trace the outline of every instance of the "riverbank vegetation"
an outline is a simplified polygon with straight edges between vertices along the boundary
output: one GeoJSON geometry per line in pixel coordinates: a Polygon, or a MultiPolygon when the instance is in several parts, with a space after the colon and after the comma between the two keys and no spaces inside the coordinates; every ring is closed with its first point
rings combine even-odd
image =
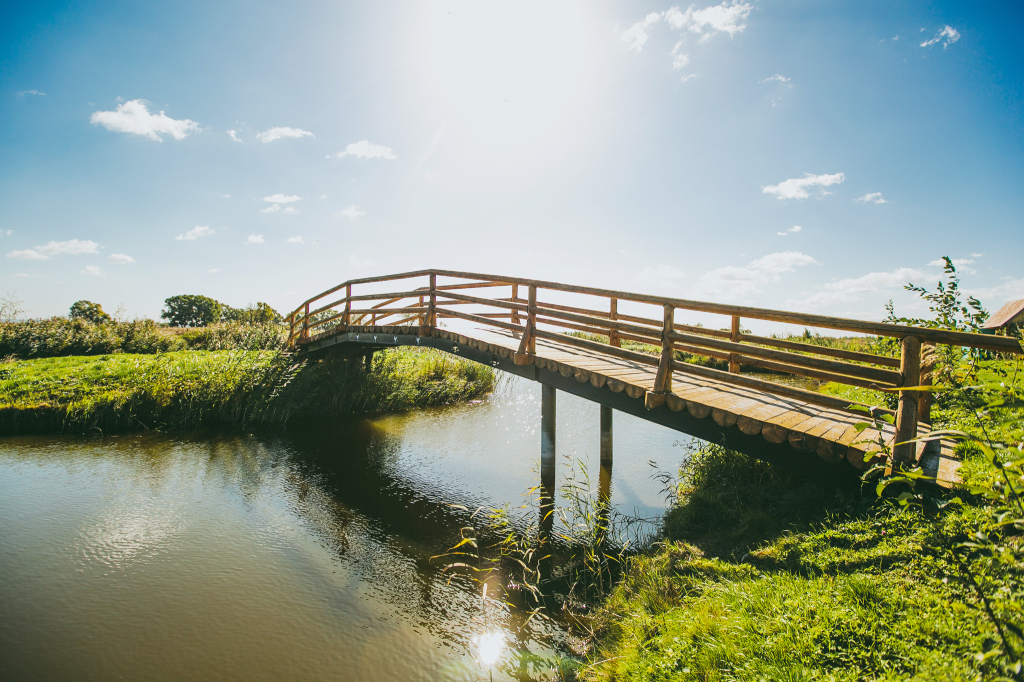
{"type": "Polygon", "coordinates": [[[372,371],[367,371],[361,358],[351,358],[336,354],[298,362],[289,354],[274,350],[184,351],[154,354],[119,353],[94,356],[57,357],[25,360],[8,359],[0,365],[0,430],[3,434],[56,432],[73,433],[160,429],[187,429],[218,425],[256,426],[356,413],[379,413],[449,404],[485,396],[494,388],[495,376],[493,369],[430,349],[392,349],[375,353],[372,371]]]}

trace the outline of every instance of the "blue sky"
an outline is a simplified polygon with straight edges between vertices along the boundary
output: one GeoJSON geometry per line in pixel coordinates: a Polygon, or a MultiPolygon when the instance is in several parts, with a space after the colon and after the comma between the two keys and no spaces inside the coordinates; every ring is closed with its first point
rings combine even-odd
{"type": "Polygon", "coordinates": [[[886,299],[895,298],[899,313],[921,312],[901,284],[936,282],[936,260],[947,254],[961,263],[964,285],[992,309],[1024,294],[1024,40],[1024,12],[1019,3],[762,1],[688,4],[595,1],[551,3],[387,2],[365,3],[27,3],[9,8],[0,35],[0,289],[17,292],[33,316],[62,314],[81,297],[133,315],[158,316],[164,297],[198,292],[237,306],[263,300],[283,311],[343,279],[430,267],[510,274],[645,292],[880,320],[886,299]]]}

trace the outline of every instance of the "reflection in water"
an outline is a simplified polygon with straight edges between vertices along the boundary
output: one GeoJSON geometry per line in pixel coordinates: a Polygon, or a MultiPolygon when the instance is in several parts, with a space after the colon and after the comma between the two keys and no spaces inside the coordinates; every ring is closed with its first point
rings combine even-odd
{"type": "MultiPolygon", "coordinates": [[[[103,439],[23,438],[0,440],[0,680],[147,678],[151,679],[480,679],[494,669],[495,678],[548,678],[552,657],[565,648],[564,633],[551,622],[529,618],[500,601],[463,581],[451,581],[431,559],[453,546],[475,507],[519,503],[521,493],[537,483],[540,391],[536,384],[521,381],[481,404],[261,434],[206,434],[175,438],[152,434],[103,439]]],[[[679,464],[678,434],[616,414],[616,479],[602,466],[598,494],[626,513],[653,516],[662,508],[658,485],[649,479],[647,461],[654,458],[664,470],[679,464]]],[[[597,406],[560,394],[557,450],[597,464],[597,406]]]]}

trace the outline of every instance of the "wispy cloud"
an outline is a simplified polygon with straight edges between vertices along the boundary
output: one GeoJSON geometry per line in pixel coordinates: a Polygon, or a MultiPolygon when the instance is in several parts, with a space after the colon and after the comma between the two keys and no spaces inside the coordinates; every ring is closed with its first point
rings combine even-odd
{"type": "Polygon", "coordinates": [[[372,259],[365,259],[358,256],[353,253],[350,257],[349,261],[352,266],[359,268],[368,268],[372,267],[376,265],[376,261],[372,259]]]}
{"type": "Polygon", "coordinates": [[[786,236],[792,233],[798,233],[802,231],[802,226],[794,226],[786,231],[777,232],[778,235],[782,236],[786,236]]]}
{"type": "Polygon", "coordinates": [[[681,285],[681,280],[686,276],[684,272],[668,265],[662,264],[654,267],[645,267],[635,278],[639,286],[644,290],[648,290],[673,291],[678,290],[681,285]]]}
{"type": "Polygon", "coordinates": [[[263,244],[265,241],[263,235],[250,234],[247,239],[247,244],[263,244]]]}
{"type": "MultiPolygon", "coordinates": [[[[966,274],[977,274],[977,270],[971,267],[976,261],[972,258],[966,259],[952,259],[952,262],[959,272],[966,274]]],[[[941,259],[936,259],[928,263],[929,266],[936,267],[945,267],[945,262],[941,259]]]]}
{"type": "Polygon", "coordinates": [[[798,302],[797,306],[807,309],[816,309],[827,308],[837,303],[845,303],[857,301],[865,294],[891,293],[900,290],[910,281],[922,279],[925,275],[921,270],[910,268],[899,268],[888,272],[872,272],[857,278],[848,278],[824,284],[822,291],[817,292],[798,302]]]}
{"type": "Polygon", "coordinates": [[[278,204],[285,204],[297,202],[303,199],[297,195],[284,195],[279,193],[272,195],[263,198],[263,201],[278,204]]]}
{"type": "Polygon", "coordinates": [[[169,135],[177,140],[181,140],[200,129],[197,123],[188,119],[176,120],[166,116],[162,110],[156,115],[150,113],[144,100],[138,99],[125,102],[112,111],[104,111],[94,112],[91,117],[91,123],[101,125],[111,131],[140,135],[156,141],[163,141],[161,135],[169,135]]]}
{"type": "Polygon", "coordinates": [[[126,254],[112,254],[107,257],[107,262],[113,264],[125,264],[132,263],[136,262],[134,258],[126,254]]]}
{"type": "Polygon", "coordinates": [[[300,129],[288,127],[275,127],[257,134],[255,138],[264,143],[268,143],[278,139],[291,138],[314,137],[313,133],[300,129]]]}
{"type": "Polygon", "coordinates": [[[928,47],[937,43],[943,40],[943,49],[946,49],[950,45],[958,41],[961,36],[957,30],[946,24],[933,39],[925,41],[920,44],[921,47],[928,47]]]}
{"type": "Polygon", "coordinates": [[[49,257],[38,252],[32,249],[27,249],[23,250],[15,250],[8,253],[7,257],[12,259],[33,260],[49,260],[49,257]]]}
{"type": "Polygon", "coordinates": [[[215,232],[208,226],[197,226],[184,234],[180,234],[174,238],[177,240],[195,240],[212,234],[215,232]]]}
{"type": "Polygon", "coordinates": [[[286,241],[286,243],[295,244],[305,244],[304,240],[302,236],[295,236],[289,237],[286,241]]]}
{"type": "Polygon", "coordinates": [[[880,204],[888,203],[880,192],[875,192],[873,193],[868,193],[854,200],[858,202],[880,204]]]}
{"type": "Polygon", "coordinates": [[[791,78],[783,76],[779,74],[776,74],[772,76],[764,79],[759,83],[779,82],[777,83],[788,85],[788,87],[792,88],[791,78]]]}
{"type": "Polygon", "coordinates": [[[683,41],[678,41],[675,45],[671,53],[673,60],[673,69],[677,71],[686,66],[690,62],[688,55],[681,52],[681,49],[683,45],[683,41]]]}
{"type": "Polygon", "coordinates": [[[366,214],[359,207],[353,204],[347,208],[335,214],[335,217],[347,217],[353,220],[366,214]]]}
{"type": "Polygon", "coordinates": [[[82,270],[80,274],[92,276],[103,276],[104,273],[102,271],[98,266],[89,265],[82,270]]]}
{"type": "Polygon", "coordinates": [[[239,142],[243,141],[238,137],[237,132],[236,130],[228,130],[227,133],[233,141],[239,142]]]}
{"type": "MultiPolygon", "coordinates": [[[[745,21],[754,5],[736,0],[727,0],[720,4],[696,10],[691,5],[685,12],[674,6],[663,12],[650,13],[643,19],[621,33],[620,39],[626,44],[626,49],[639,53],[648,39],[648,30],[663,20],[673,29],[678,30],[688,29],[692,33],[700,35],[700,41],[705,42],[717,33],[727,33],[731,36],[738,32],[744,31],[746,27],[745,21]]],[[[674,59],[677,51],[673,50],[674,59]]]]}
{"type": "Polygon", "coordinates": [[[28,90],[17,93],[24,98],[25,95],[46,96],[46,93],[33,89],[32,90],[28,90]]]}
{"type": "Polygon", "coordinates": [[[388,159],[389,160],[397,158],[392,149],[385,146],[371,143],[367,140],[363,140],[347,145],[345,151],[337,153],[337,157],[352,156],[365,159],[376,158],[388,159]]]}
{"type": "Polygon", "coordinates": [[[788,179],[776,185],[763,187],[763,193],[774,194],[779,199],[807,199],[810,195],[806,188],[818,186],[824,187],[842,183],[845,178],[844,172],[833,174],[814,175],[809,173],[802,178],[788,179]]]}
{"type": "Polygon", "coordinates": [[[812,256],[796,251],[775,252],[753,261],[744,267],[728,266],[714,269],[702,275],[695,286],[694,294],[708,297],[714,300],[736,300],[744,298],[760,291],[763,285],[780,281],[782,273],[793,272],[795,268],[818,263],[812,256]]]}

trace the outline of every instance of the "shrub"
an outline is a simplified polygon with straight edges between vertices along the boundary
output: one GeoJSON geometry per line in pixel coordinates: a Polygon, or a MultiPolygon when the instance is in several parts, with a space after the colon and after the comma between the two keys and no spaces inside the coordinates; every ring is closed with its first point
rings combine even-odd
{"type": "Polygon", "coordinates": [[[85,300],[81,300],[76,302],[71,306],[69,315],[70,319],[79,319],[96,324],[103,324],[111,321],[110,315],[104,312],[100,304],[85,300]]]}
{"type": "Polygon", "coordinates": [[[206,296],[196,295],[178,295],[165,299],[166,308],[161,314],[161,319],[166,319],[171,327],[202,327],[219,322],[222,316],[223,304],[206,296]]]}

